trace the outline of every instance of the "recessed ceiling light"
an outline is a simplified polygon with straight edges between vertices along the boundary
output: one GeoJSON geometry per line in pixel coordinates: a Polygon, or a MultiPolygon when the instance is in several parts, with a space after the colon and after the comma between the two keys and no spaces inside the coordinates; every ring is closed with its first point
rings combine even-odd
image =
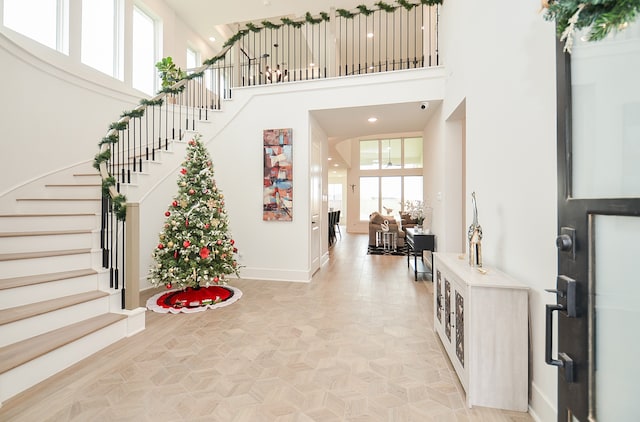
{"type": "Polygon", "coordinates": [[[335,167],[339,167],[339,164],[335,163],[334,166],[335,167]]]}
{"type": "Polygon", "coordinates": [[[369,119],[368,117],[368,122],[373,123],[377,121],[378,119],[375,117],[370,117],[369,119]]]}
{"type": "Polygon", "coordinates": [[[314,64],[313,62],[309,64],[310,67],[314,67],[315,66],[315,62],[314,64]]]}
{"type": "Polygon", "coordinates": [[[212,42],[215,42],[216,40],[216,38],[212,36],[210,38],[209,36],[209,40],[212,42]]]}
{"type": "Polygon", "coordinates": [[[374,36],[375,35],[371,32],[367,34],[368,39],[369,38],[373,38],[374,36]]]}
{"type": "Polygon", "coordinates": [[[331,161],[332,159],[332,157],[328,157],[328,160],[331,161]]]}

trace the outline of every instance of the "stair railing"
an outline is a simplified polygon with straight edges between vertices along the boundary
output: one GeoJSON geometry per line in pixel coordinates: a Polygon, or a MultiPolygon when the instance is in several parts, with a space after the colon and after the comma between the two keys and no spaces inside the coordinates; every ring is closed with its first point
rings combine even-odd
{"type": "Polygon", "coordinates": [[[249,23],[226,42],[222,51],[173,85],[150,99],[143,99],[139,106],[122,114],[111,126],[99,146],[94,165],[102,177],[101,246],[103,267],[109,270],[110,288],[122,290],[122,308],[131,309],[138,307],[139,264],[137,256],[139,245],[138,204],[127,204],[121,189],[124,184],[130,184],[135,173],[142,172],[145,163],[155,161],[159,151],[168,150],[170,141],[183,139],[186,131],[195,131],[197,121],[208,120],[213,110],[221,110],[223,99],[230,99],[232,87],[257,85],[373,73],[439,65],[438,34],[439,0],[421,0],[417,5],[404,0],[395,0],[398,6],[391,6],[379,0],[374,11],[362,5],[354,12],[339,9],[313,17],[309,13],[299,22],[283,17],[278,24],[263,20],[259,26],[249,23]]]}

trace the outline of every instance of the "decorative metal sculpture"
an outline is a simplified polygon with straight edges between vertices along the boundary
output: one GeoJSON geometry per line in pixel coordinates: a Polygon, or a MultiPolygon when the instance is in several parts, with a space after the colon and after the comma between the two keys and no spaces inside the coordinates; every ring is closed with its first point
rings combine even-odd
{"type": "Polygon", "coordinates": [[[482,253],[481,249],[482,229],[478,222],[478,216],[475,192],[470,195],[472,196],[473,212],[473,221],[468,230],[469,248],[469,265],[473,267],[482,267],[482,253]]]}

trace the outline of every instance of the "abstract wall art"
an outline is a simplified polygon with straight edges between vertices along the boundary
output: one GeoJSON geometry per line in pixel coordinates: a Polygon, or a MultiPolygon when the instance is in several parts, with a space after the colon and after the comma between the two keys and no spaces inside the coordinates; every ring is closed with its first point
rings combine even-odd
{"type": "Polygon", "coordinates": [[[293,145],[292,128],[287,129],[269,129],[263,131],[263,155],[264,163],[263,186],[263,221],[293,221],[293,172],[292,149],[293,145]]]}

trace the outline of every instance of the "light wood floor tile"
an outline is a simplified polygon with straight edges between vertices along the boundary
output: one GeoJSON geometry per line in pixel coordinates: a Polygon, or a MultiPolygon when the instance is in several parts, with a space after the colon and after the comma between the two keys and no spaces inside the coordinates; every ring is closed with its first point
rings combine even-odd
{"type": "MultiPolygon", "coordinates": [[[[231,306],[201,313],[182,315],[147,313],[147,328],[142,333],[121,341],[8,401],[0,409],[0,420],[21,422],[42,421],[122,421],[319,422],[332,421],[401,422],[532,422],[529,414],[466,406],[464,392],[433,330],[432,285],[430,281],[415,282],[403,256],[366,256],[367,235],[344,234],[330,251],[330,260],[308,284],[249,280],[232,280],[231,284],[243,291],[243,298],[231,306]]],[[[143,302],[154,292],[143,293],[143,302]]]]}

